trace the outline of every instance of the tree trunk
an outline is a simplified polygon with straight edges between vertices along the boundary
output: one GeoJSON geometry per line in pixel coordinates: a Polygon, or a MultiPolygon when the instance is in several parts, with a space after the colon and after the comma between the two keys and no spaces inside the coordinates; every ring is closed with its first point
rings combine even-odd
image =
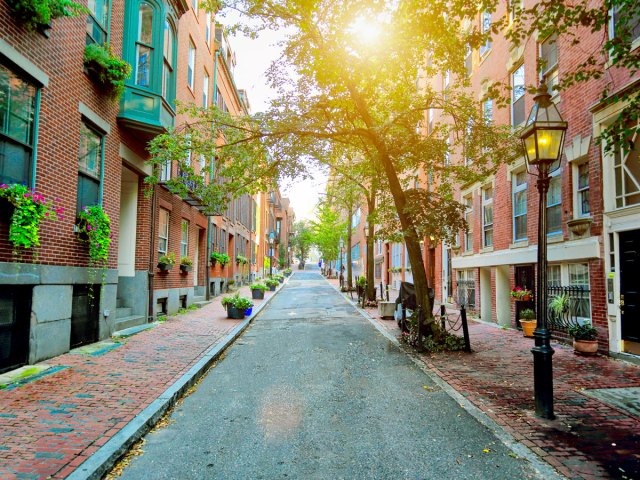
{"type": "MultiPolygon", "coordinates": [[[[367,244],[366,260],[367,262],[366,274],[367,284],[367,290],[366,295],[368,300],[375,301],[376,297],[375,290],[374,267],[374,234],[375,226],[372,221],[368,221],[367,244]]],[[[372,192],[370,196],[367,197],[367,201],[368,213],[367,218],[369,218],[375,209],[375,194],[372,192]]]]}
{"type": "Polygon", "coordinates": [[[352,233],[352,215],[353,205],[349,205],[348,209],[348,213],[347,224],[348,222],[347,231],[347,247],[346,251],[345,258],[347,265],[347,287],[349,291],[353,288],[352,277],[352,272],[351,251],[352,245],[351,241],[352,233]]]}

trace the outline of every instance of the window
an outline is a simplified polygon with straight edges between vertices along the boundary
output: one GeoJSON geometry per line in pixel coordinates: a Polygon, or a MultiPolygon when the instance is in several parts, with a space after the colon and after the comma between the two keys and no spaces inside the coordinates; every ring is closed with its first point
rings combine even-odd
{"type": "Polygon", "coordinates": [[[482,190],[482,201],[483,223],[483,247],[489,247],[493,246],[493,187],[489,187],[482,190]]]}
{"type": "Polygon", "coordinates": [[[467,44],[466,46],[465,63],[465,70],[467,77],[471,76],[473,72],[473,58],[472,51],[471,47],[467,44]]]}
{"type": "Polygon", "coordinates": [[[392,246],[392,260],[391,258],[392,267],[401,267],[402,263],[402,252],[403,244],[399,243],[393,243],[392,246]]]}
{"type": "Polygon", "coordinates": [[[591,316],[590,301],[589,290],[590,292],[589,269],[588,264],[584,263],[577,264],[568,264],[569,284],[570,287],[581,287],[583,291],[582,295],[576,293],[574,298],[575,306],[575,313],[577,317],[590,318],[591,316]]]}
{"type": "Polygon", "coordinates": [[[160,182],[166,182],[171,179],[172,165],[170,160],[167,160],[161,165],[160,170],[160,182]]]}
{"type": "Polygon", "coordinates": [[[0,183],[24,183],[31,186],[32,180],[31,175],[33,155],[37,90],[35,86],[17,76],[14,72],[0,64],[0,183]]]}
{"type": "Polygon", "coordinates": [[[541,68],[541,74],[544,78],[549,88],[549,93],[554,96],[557,92],[553,92],[553,87],[558,84],[558,57],[557,34],[553,34],[540,44],[540,56],[539,61],[541,68]]]}
{"type": "Polygon", "coordinates": [[[589,191],[589,166],[587,162],[580,164],[577,168],[578,177],[577,186],[577,211],[578,217],[590,216],[589,191]]]}
{"type": "Polygon", "coordinates": [[[159,213],[158,243],[158,251],[159,255],[163,255],[167,254],[168,249],[169,227],[169,220],[170,216],[169,211],[160,208],[159,213]]]}
{"type": "Polygon", "coordinates": [[[527,239],[527,177],[526,170],[513,174],[512,185],[513,183],[513,238],[514,242],[525,240],[527,239]]]}
{"type": "Polygon", "coordinates": [[[188,256],[189,252],[189,221],[183,219],[181,222],[181,234],[180,253],[181,257],[188,256]]]}
{"type": "Polygon", "coordinates": [[[166,98],[173,98],[174,96],[175,77],[174,70],[175,35],[175,31],[169,20],[165,18],[164,30],[163,67],[162,90],[162,96],[166,98]]]}
{"type": "Polygon", "coordinates": [[[135,77],[135,82],[137,86],[151,87],[151,58],[153,54],[153,19],[154,11],[151,5],[145,2],[141,2],[138,11],[138,32],[136,46],[135,77]]]}
{"type": "Polygon", "coordinates": [[[203,105],[205,108],[208,107],[209,101],[208,102],[209,84],[209,76],[205,70],[203,81],[203,105]]]}
{"type": "Polygon", "coordinates": [[[491,12],[486,11],[481,14],[481,33],[488,36],[484,44],[480,46],[480,55],[483,56],[489,52],[491,48],[491,40],[490,36],[491,22],[491,12]]]}
{"type": "Polygon", "coordinates": [[[561,182],[560,169],[559,169],[552,173],[551,174],[547,202],[547,234],[556,234],[562,232],[561,189],[561,182]]]}
{"type": "Polygon", "coordinates": [[[636,131],[630,139],[631,150],[623,151],[620,147],[616,147],[614,153],[614,172],[615,184],[616,208],[621,208],[633,205],[640,204],[640,157],[639,159],[640,146],[638,140],[638,134],[636,131]]]}
{"type": "Polygon", "coordinates": [[[486,98],[482,103],[482,117],[486,124],[487,125],[491,125],[493,120],[493,106],[492,99],[490,98],[486,98]]]}
{"type": "Polygon", "coordinates": [[[193,90],[194,89],[194,85],[195,61],[196,49],[191,39],[189,43],[188,58],[188,63],[187,78],[189,87],[193,90]]]}
{"type": "Polygon", "coordinates": [[[446,89],[448,88],[450,81],[450,72],[451,71],[447,70],[444,72],[443,79],[443,88],[446,89]]]}
{"type": "Polygon", "coordinates": [[[428,111],[428,134],[430,134],[433,132],[434,126],[434,112],[432,108],[429,108],[428,111]]]}
{"type": "Polygon", "coordinates": [[[640,38],[640,15],[638,12],[632,13],[627,9],[623,10],[623,4],[619,4],[609,10],[609,15],[608,32],[609,40],[612,40],[617,37],[627,37],[632,44],[634,42],[640,38]]]}
{"type": "Polygon", "coordinates": [[[191,5],[193,10],[197,17],[198,9],[198,0],[191,0],[191,5]]]}
{"type": "Polygon", "coordinates": [[[512,88],[511,97],[511,118],[513,127],[518,127],[525,122],[525,101],[524,99],[525,87],[524,64],[523,64],[515,70],[511,75],[511,84],[512,88]]]}
{"type": "Polygon", "coordinates": [[[469,117],[467,121],[465,132],[464,145],[464,162],[467,166],[473,164],[473,145],[474,137],[473,139],[474,127],[474,122],[472,117],[469,117]]]}
{"type": "Polygon", "coordinates": [[[361,210],[359,207],[354,213],[352,216],[352,228],[354,228],[359,225],[361,218],[361,210]]]}
{"type": "Polygon", "coordinates": [[[360,257],[360,245],[358,242],[356,245],[352,246],[351,251],[351,260],[353,261],[357,261],[360,257]]]}
{"type": "Polygon", "coordinates": [[[205,36],[206,41],[207,45],[211,46],[211,32],[212,16],[210,12],[207,12],[206,15],[205,36]]]}
{"type": "Polygon", "coordinates": [[[86,206],[98,205],[100,202],[100,184],[103,154],[103,136],[83,123],[81,127],[80,149],[78,163],[77,212],[86,206]]]}
{"type": "Polygon", "coordinates": [[[89,13],[87,18],[86,33],[86,44],[89,45],[95,43],[101,45],[108,41],[108,24],[109,4],[109,0],[88,0],[88,7],[89,13]]]}
{"type": "Polygon", "coordinates": [[[524,4],[523,0],[511,0],[508,5],[510,18],[510,22],[513,23],[513,22],[517,16],[521,13],[524,8],[524,4]]]}
{"type": "Polygon", "coordinates": [[[468,252],[473,252],[473,229],[474,225],[473,214],[473,199],[472,194],[464,198],[463,202],[465,206],[464,218],[467,224],[468,228],[467,232],[464,233],[464,250],[468,252]]]}
{"type": "Polygon", "coordinates": [[[548,265],[547,270],[547,281],[548,287],[559,287],[562,285],[561,274],[561,265],[548,265]]]}

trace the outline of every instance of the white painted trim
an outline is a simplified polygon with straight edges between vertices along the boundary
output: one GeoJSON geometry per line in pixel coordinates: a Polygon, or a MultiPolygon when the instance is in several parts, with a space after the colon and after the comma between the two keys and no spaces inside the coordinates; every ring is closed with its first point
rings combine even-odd
{"type": "Polygon", "coordinates": [[[152,175],[152,170],[151,165],[145,163],[145,160],[135,153],[135,152],[125,145],[121,143],[119,146],[119,156],[140,171],[147,175],[152,175]]]}
{"type": "Polygon", "coordinates": [[[35,80],[42,87],[48,87],[49,81],[49,76],[32,62],[25,57],[4,40],[0,38],[0,55],[14,64],[35,80]]]}
{"type": "MultiPolygon", "coordinates": [[[[452,269],[463,269],[504,265],[510,265],[532,263],[537,262],[537,245],[533,245],[526,248],[521,248],[513,250],[501,250],[483,254],[477,254],[464,257],[454,257],[452,260],[452,269]]],[[[589,237],[589,238],[555,244],[548,246],[548,262],[566,262],[576,260],[581,260],[601,258],[601,254],[600,241],[598,237],[589,237]]]]}
{"type": "Polygon", "coordinates": [[[79,113],[101,130],[103,134],[107,135],[110,134],[110,124],[102,118],[82,102],[79,102],[78,109],[79,113]]]}

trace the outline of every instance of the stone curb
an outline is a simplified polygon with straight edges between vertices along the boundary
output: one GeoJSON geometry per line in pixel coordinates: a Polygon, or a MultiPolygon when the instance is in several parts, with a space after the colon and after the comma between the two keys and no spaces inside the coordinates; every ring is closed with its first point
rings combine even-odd
{"type": "Polygon", "coordinates": [[[351,303],[339,289],[327,281],[330,286],[339,293],[342,298],[367,320],[386,338],[394,345],[409,356],[414,363],[437,385],[481,424],[491,431],[504,445],[520,457],[526,459],[543,479],[562,480],[567,478],[558,472],[526,446],[514,439],[512,435],[499,425],[485,413],[430,369],[418,355],[408,351],[402,347],[398,339],[383,327],[363,309],[351,303]]]}
{"type": "Polygon", "coordinates": [[[249,326],[280,291],[286,283],[285,281],[268,299],[258,306],[252,316],[246,319],[232,330],[223,340],[213,345],[198,362],[197,362],[172,385],[153,401],[125,426],[67,477],[68,480],[100,480],[115,465],[122,455],[126,453],[132,445],[149,432],[160,419],[176,402],[192,386],[206,373],[209,368],[221,355],[249,326]]]}

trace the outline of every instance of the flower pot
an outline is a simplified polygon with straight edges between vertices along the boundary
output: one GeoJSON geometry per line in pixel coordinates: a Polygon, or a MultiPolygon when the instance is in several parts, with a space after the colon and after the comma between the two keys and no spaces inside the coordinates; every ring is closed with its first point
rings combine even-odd
{"type": "Polygon", "coordinates": [[[216,266],[217,262],[217,260],[215,259],[211,259],[210,262],[211,262],[211,266],[214,267],[216,266]]]}
{"type": "Polygon", "coordinates": [[[227,308],[227,318],[234,319],[243,319],[245,316],[245,310],[241,310],[236,308],[237,307],[229,306],[227,308]]]}
{"type": "Polygon", "coordinates": [[[156,265],[159,270],[164,272],[167,271],[171,270],[173,268],[173,264],[169,264],[160,262],[156,265]]]}
{"type": "Polygon", "coordinates": [[[278,281],[282,284],[284,282],[284,278],[278,278],[278,281]]]}
{"type": "Polygon", "coordinates": [[[192,269],[192,265],[185,265],[181,264],[180,266],[180,270],[184,273],[187,273],[191,271],[192,269]]]}
{"type": "Polygon", "coordinates": [[[245,314],[246,316],[250,316],[252,313],[252,307],[251,307],[247,309],[246,308],[245,314]]]}
{"type": "Polygon", "coordinates": [[[251,290],[252,294],[252,299],[264,299],[264,291],[261,289],[253,289],[251,290]]]}
{"type": "Polygon", "coordinates": [[[520,299],[523,301],[530,301],[531,299],[531,295],[522,295],[524,296],[520,299]]]}
{"type": "Polygon", "coordinates": [[[533,337],[533,333],[535,329],[537,324],[537,320],[532,320],[520,319],[520,323],[522,327],[523,331],[523,335],[526,337],[533,337]]]}
{"type": "Polygon", "coordinates": [[[275,285],[271,285],[270,287],[269,285],[269,289],[270,291],[274,291],[276,290],[276,286],[275,285]]]}
{"type": "Polygon", "coordinates": [[[574,353],[581,355],[587,355],[587,356],[596,354],[598,350],[598,344],[597,340],[580,340],[574,339],[573,345],[574,347],[574,353]]]}

